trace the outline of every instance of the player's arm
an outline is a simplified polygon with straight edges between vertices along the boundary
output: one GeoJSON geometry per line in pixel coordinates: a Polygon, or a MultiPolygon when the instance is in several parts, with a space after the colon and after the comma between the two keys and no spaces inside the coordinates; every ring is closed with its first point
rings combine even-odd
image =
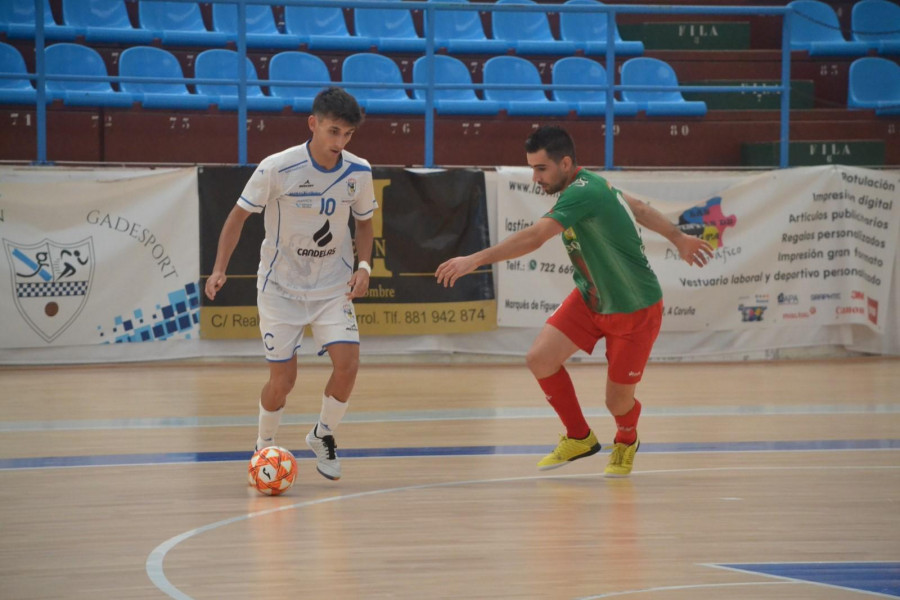
{"type": "Polygon", "coordinates": [[[561,233],[565,228],[557,221],[549,217],[542,217],[534,224],[509,236],[500,243],[470,255],[453,258],[441,264],[436,271],[437,283],[451,288],[459,278],[473,271],[481,266],[518,257],[531,252],[538,248],[549,239],[561,233]]]}
{"type": "Polygon", "coordinates": [[[216,258],[212,273],[207,280],[205,287],[205,293],[210,300],[214,300],[217,292],[221,289],[227,279],[225,274],[229,261],[238,242],[245,222],[252,213],[236,205],[229,214],[224,224],[219,237],[216,258]]]}
{"type": "MultiPolygon", "coordinates": [[[[364,262],[371,265],[371,260],[374,237],[374,230],[371,218],[364,220],[355,219],[355,241],[357,252],[357,256],[360,263],[364,262]]],[[[358,268],[351,277],[349,284],[351,289],[347,296],[350,299],[365,296],[368,290],[370,276],[369,271],[363,268],[358,268]]]]}
{"type": "Polygon", "coordinates": [[[713,250],[709,243],[699,238],[685,234],[677,226],[666,219],[664,215],[650,205],[622,192],[623,196],[628,204],[637,222],[642,226],[661,235],[670,241],[677,249],[681,258],[690,265],[704,266],[713,255],[713,250]]]}

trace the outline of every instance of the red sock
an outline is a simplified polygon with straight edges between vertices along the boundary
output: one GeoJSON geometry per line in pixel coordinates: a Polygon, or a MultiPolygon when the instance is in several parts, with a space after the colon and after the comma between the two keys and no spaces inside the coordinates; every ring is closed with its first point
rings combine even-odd
{"type": "Polygon", "coordinates": [[[623,443],[627,445],[631,445],[637,440],[637,433],[636,429],[641,411],[641,403],[635,398],[635,403],[632,409],[628,413],[618,416],[614,416],[618,430],[613,443],[623,443]]]}
{"type": "Polygon", "coordinates": [[[590,429],[583,415],[570,377],[565,367],[561,367],[554,375],[538,380],[539,385],[544,392],[547,400],[556,412],[567,430],[567,437],[575,439],[582,439],[590,435],[590,429]]]}

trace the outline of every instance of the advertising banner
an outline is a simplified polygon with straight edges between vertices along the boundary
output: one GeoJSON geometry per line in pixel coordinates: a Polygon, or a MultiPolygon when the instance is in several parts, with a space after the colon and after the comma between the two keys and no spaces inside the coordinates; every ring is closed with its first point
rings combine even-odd
{"type": "Polygon", "coordinates": [[[196,169],[75,169],[0,167],[0,239],[3,245],[0,260],[0,348],[18,348],[144,342],[197,337],[199,325],[199,263],[197,255],[198,210],[196,169]]]}
{"type": "MultiPolygon", "coordinates": [[[[878,314],[887,303],[900,229],[900,179],[894,174],[852,167],[830,165],[768,172],[738,177],[712,194],[702,175],[673,175],[671,181],[656,180],[652,197],[636,194],[610,173],[611,183],[653,205],[685,232],[707,240],[716,251],[712,261],[703,268],[692,267],[681,261],[671,243],[647,229],[642,231],[646,254],[662,285],[665,305],[662,331],[738,330],[753,327],[770,327],[788,323],[815,326],[849,323],[863,325],[881,334],[884,325],[878,314]],[[691,201],[665,202],[666,190],[678,189],[681,198],[692,184],[698,192],[691,201]]],[[[498,322],[501,326],[538,327],[573,287],[572,269],[561,243],[548,243],[532,254],[498,266],[498,322]]],[[[541,217],[556,201],[532,183],[530,169],[501,169],[498,179],[498,238],[502,239],[541,217]]]]}
{"type": "MultiPolygon", "coordinates": [[[[373,168],[374,187],[379,207],[373,218],[375,238],[369,291],[366,297],[353,301],[362,335],[414,335],[487,331],[496,327],[496,303],[494,299],[492,272],[489,267],[460,280],[455,287],[446,289],[436,284],[434,273],[440,263],[455,256],[474,252],[488,245],[489,235],[486,208],[484,174],[474,169],[440,170],[373,168]]],[[[259,334],[256,306],[256,277],[259,260],[259,249],[263,238],[262,219],[251,216],[246,222],[241,240],[229,264],[228,281],[213,303],[204,298],[201,317],[203,337],[208,339],[257,338],[259,334]]],[[[221,227],[252,172],[253,168],[203,167],[199,175],[201,218],[201,260],[204,283],[214,264],[217,241],[221,227]]]]}

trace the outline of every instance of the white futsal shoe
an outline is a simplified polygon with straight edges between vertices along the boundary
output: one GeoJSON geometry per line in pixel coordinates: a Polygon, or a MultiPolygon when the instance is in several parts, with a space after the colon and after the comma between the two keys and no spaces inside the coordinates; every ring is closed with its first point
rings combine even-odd
{"type": "Polygon", "coordinates": [[[316,436],[317,426],[314,427],[306,437],[306,443],[313,451],[317,458],[317,470],[323,476],[331,480],[339,480],[341,476],[341,470],[340,461],[336,453],[336,444],[333,435],[327,435],[323,437],[316,436]]]}

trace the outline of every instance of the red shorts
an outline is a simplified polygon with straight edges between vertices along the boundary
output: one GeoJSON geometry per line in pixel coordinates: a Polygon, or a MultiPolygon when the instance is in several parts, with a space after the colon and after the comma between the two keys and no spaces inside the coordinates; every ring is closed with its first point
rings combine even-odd
{"type": "Polygon", "coordinates": [[[548,319],[547,323],[558,329],[581,349],[590,355],[599,339],[606,337],[606,357],[608,361],[608,376],[614,383],[633,384],[640,381],[654,343],[661,327],[663,305],[661,300],[652,306],[630,313],[597,314],[589,309],[577,287],[548,319]]]}

